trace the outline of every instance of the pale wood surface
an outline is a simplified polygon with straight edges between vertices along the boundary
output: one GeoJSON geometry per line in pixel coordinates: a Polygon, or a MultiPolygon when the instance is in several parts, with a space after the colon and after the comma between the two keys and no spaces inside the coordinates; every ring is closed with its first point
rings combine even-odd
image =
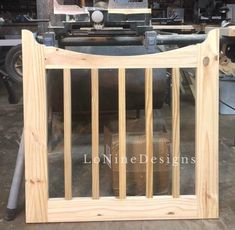
{"type": "Polygon", "coordinates": [[[84,14],[88,14],[87,10],[84,8],[80,8],[79,6],[75,5],[62,5],[57,2],[57,0],[55,0],[53,1],[54,5],[54,14],[62,14],[75,15],[84,14]]]}
{"type": "MultiPolygon", "coordinates": [[[[47,47],[37,44],[29,31],[23,31],[24,92],[25,149],[26,181],[26,222],[68,221],[125,220],[156,219],[217,218],[218,214],[218,100],[219,48],[219,30],[210,32],[206,41],[201,44],[159,54],[135,56],[117,57],[104,56],[84,54],[47,47]],[[47,124],[46,85],[45,72],[46,68],[57,69],[94,69],[93,76],[97,69],[114,68],[119,70],[118,80],[119,84],[119,156],[121,161],[119,165],[119,193],[120,199],[111,200],[104,198],[98,199],[84,198],[84,203],[79,199],[66,200],[58,199],[48,202],[47,153],[47,124]],[[126,115],[125,68],[169,68],[197,67],[196,93],[197,97],[196,106],[196,196],[183,196],[179,198],[159,197],[152,199],[137,197],[133,199],[126,196],[126,164],[122,161],[126,154],[126,115]]],[[[94,86],[98,87],[97,82],[93,82],[94,86]]],[[[93,105],[96,109],[97,101],[93,105]]],[[[97,97],[97,92],[93,91],[97,97]]],[[[97,136],[97,126],[95,130],[97,136]]]]}
{"type": "Polygon", "coordinates": [[[174,198],[178,198],[180,195],[180,71],[178,68],[172,70],[172,156],[175,162],[175,158],[176,160],[177,164],[173,164],[172,171],[172,194],[174,198]]]}
{"type": "Polygon", "coordinates": [[[151,69],[146,69],[145,72],[145,116],[146,122],[145,126],[146,140],[146,156],[147,160],[146,167],[146,194],[147,198],[152,198],[153,196],[153,165],[152,161],[153,155],[153,70],[151,69]]]}
{"type": "Polygon", "coordinates": [[[86,54],[82,53],[78,53],[71,51],[60,49],[53,47],[45,47],[45,61],[47,69],[62,69],[66,68],[77,69],[89,69],[93,68],[100,69],[125,68],[151,68],[155,67],[155,62],[157,67],[166,68],[179,68],[177,67],[186,68],[195,68],[197,64],[198,49],[197,45],[193,45],[187,47],[175,50],[162,53],[145,55],[131,56],[127,56],[123,57],[119,56],[107,56],[86,54]]]}
{"type": "Polygon", "coordinates": [[[222,36],[235,37],[235,26],[231,26],[224,28],[220,28],[220,35],[222,36]]]}
{"type": "Polygon", "coordinates": [[[203,43],[199,48],[201,53],[198,57],[198,64],[196,80],[196,193],[199,203],[199,217],[204,218],[213,218],[218,217],[218,140],[218,120],[219,113],[218,109],[219,93],[219,39],[219,30],[213,30],[208,36],[208,40],[203,43]]]}
{"type": "Polygon", "coordinates": [[[92,200],[89,198],[76,198],[70,201],[66,201],[62,199],[50,199],[48,203],[48,222],[61,222],[62,219],[64,222],[83,221],[102,221],[125,220],[142,220],[165,219],[193,219],[197,218],[197,206],[198,204],[195,196],[184,196],[174,199],[170,196],[158,196],[151,199],[144,197],[128,197],[124,200],[121,200],[114,197],[104,197],[98,200],[92,200]]]}
{"type": "Polygon", "coordinates": [[[98,77],[99,77],[98,69],[92,69],[91,71],[92,97],[92,195],[93,199],[98,199],[99,197],[99,164],[97,160],[99,156],[99,81],[98,77]]]}
{"type": "Polygon", "coordinates": [[[71,70],[69,69],[65,69],[64,72],[64,177],[65,195],[65,199],[68,200],[72,199],[72,139],[72,124],[71,119],[72,121],[71,102],[72,98],[71,97],[71,70]]]}
{"type": "Polygon", "coordinates": [[[220,68],[219,68],[222,73],[229,75],[234,75],[235,77],[235,63],[230,59],[226,56],[222,56],[221,58],[220,56],[220,68]]]}
{"type": "Polygon", "coordinates": [[[44,48],[36,43],[32,39],[32,34],[27,31],[23,31],[22,36],[23,44],[22,42],[23,54],[23,73],[24,79],[23,83],[24,99],[24,126],[25,148],[25,180],[26,202],[26,223],[35,222],[47,222],[48,180],[47,155],[47,108],[45,67],[44,62],[44,48]]]}
{"type": "Polygon", "coordinates": [[[209,33],[211,31],[215,29],[219,29],[220,31],[220,35],[223,36],[231,37],[235,37],[235,26],[223,27],[225,28],[221,27],[209,26],[205,28],[205,33],[209,33]]]}
{"type": "Polygon", "coordinates": [[[193,30],[196,28],[192,25],[153,25],[153,29],[160,30],[193,30]]]}
{"type": "Polygon", "coordinates": [[[126,165],[125,161],[126,153],[126,91],[126,86],[125,82],[126,80],[125,73],[125,69],[119,69],[118,81],[119,95],[119,198],[121,199],[125,199],[126,197],[126,165]]]}
{"type": "MultiPolygon", "coordinates": [[[[77,229],[81,230],[96,229],[129,230],[134,229],[138,230],[143,229],[153,230],[157,229],[170,230],[174,229],[179,230],[230,230],[234,228],[235,224],[235,212],[234,208],[235,198],[234,193],[235,189],[234,176],[235,161],[232,144],[234,140],[235,116],[221,116],[220,119],[220,166],[220,218],[211,220],[164,220],[142,221],[85,222],[77,223],[78,222],[66,223],[52,223],[40,225],[29,224],[25,224],[25,213],[24,208],[25,196],[22,194],[19,201],[21,207],[15,221],[9,222],[3,220],[0,224],[2,230],[9,230],[13,229],[28,230],[44,229],[52,230],[77,229]]],[[[2,153],[0,162],[2,162],[1,167],[0,181],[3,186],[1,192],[2,205],[0,205],[0,213],[4,213],[7,200],[9,194],[9,190],[4,188],[10,187],[15,166],[16,154],[18,150],[18,146],[16,143],[16,131],[20,136],[23,126],[22,115],[22,104],[13,105],[9,105],[8,100],[8,95],[4,93],[0,95],[0,111],[2,132],[1,149],[2,153]]],[[[183,97],[181,107],[182,107],[181,114],[182,119],[190,119],[186,124],[193,128],[195,119],[194,112],[194,105],[188,99],[183,97]]],[[[61,152],[59,159],[56,153],[55,157],[49,158],[52,175],[49,171],[50,176],[57,176],[59,171],[63,175],[63,155],[61,152]],[[61,158],[61,169],[57,163],[61,158]]],[[[182,191],[193,191],[193,181],[191,174],[193,167],[190,167],[182,171],[182,175],[187,182],[182,182],[182,191]]],[[[64,195],[63,192],[64,186],[61,180],[62,176],[51,182],[49,176],[50,185],[50,191],[51,197],[60,192],[62,199],[64,195]]],[[[76,168],[73,169],[77,172],[84,172],[82,178],[91,177],[91,167],[88,166],[89,170],[83,169],[83,165],[79,164],[75,161],[76,168]]],[[[185,141],[190,143],[191,149],[193,151],[193,145],[192,141],[194,137],[193,132],[188,128],[186,132],[187,138],[183,140],[182,147],[184,152],[185,141]]],[[[167,125],[170,127],[171,112],[169,107],[165,106],[161,112],[167,120],[167,125]]],[[[108,191],[107,184],[111,185],[111,178],[100,181],[100,185],[102,194],[108,191]]],[[[80,190],[82,186],[83,194],[91,191],[90,180],[87,185],[83,186],[80,183],[80,190]]],[[[75,194],[77,195],[77,183],[80,176],[75,176],[74,185],[75,194]]],[[[107,171],[100,173],[105,178],[109,178],[107,171]]],[[[90,141],[90,136],[86,136],[85,142],[90,141]]],[[[154,116],[154,121],[157,121],[158,116],[154,116]]],[[[83,153],[83,146],[79,146],[79,147],[83,153]]],[[[194,152],[189,155],[192,156],[194,152]]],[[[191,99],[193,98],[188,94],[191,99]]]]}
{"type": "Polygon", "coordinates": [[[127,14],[125,15],[132,14],[151,14],[151,9],[147,8],[131,8],[127,9],[129,8],[123,9],[125,8],[121,9],[117,8],[118,9],[112,8],[113,9],[109,8],[108,11],[109,14],[127,14]]]}

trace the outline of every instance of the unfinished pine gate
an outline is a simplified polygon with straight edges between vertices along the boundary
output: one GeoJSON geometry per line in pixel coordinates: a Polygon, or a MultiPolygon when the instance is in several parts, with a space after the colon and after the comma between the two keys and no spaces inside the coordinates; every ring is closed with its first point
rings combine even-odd
{"type": "Polygon", "coordinates": [[[23,30],[23,39],[24,97],[25,160],[26,212],[26,219],[27,223],[47,222],[133,220],[218,218],[218,89],[219,59],[219,30],[214,30],[210,32],[206,41],[201,44],[190,46],[176,50],[158,54],[122,57],[92,55],[72,52],[52,47],[46,47],[37,43],[31,32],[23,30]],[[146,196],[126,197],[126,165],[122,161],[119,165],[119,197],[99,197],[99,165],[93,160],[98,157],[99,137],[99,111],[98,107],[99,101],[99,69],[118,69],[119,73],[118,79],[119,87],[119,160],[125,157],[126,146],[125,141],[126,124],[125,91],[125,69],[138,68],[145,68],[146,134],[146,155],[149,160],[153,154],[153,110],[152,105],[153,97],[152,68],[173,68],[172,87],[173,102],[172,117],[173,126],[172,131],[173,135],[172,139],[173,151],[172,156],[180,157],[180,79],[179,68],[197,68],[196,85],[196,177],[195,181],[196,187],[195,195],[180,195],[180,165],[172,167],[172,196],[153,196],[153,166],[150,160],[146,165],[146,196]],[[72,196],[71,121],[71,69],[91,69],[92,105],[92,197],[88,198],[82,197],[76,198],[72,196]],[[49,198],[48,191],[47,113],[46,69],[64,69],[64,158],[65,195],[61,198],[49,198]]]}

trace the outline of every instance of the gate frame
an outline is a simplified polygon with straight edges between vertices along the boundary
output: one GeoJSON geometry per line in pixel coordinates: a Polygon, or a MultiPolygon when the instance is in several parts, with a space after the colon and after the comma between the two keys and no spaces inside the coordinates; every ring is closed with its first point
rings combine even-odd
{"type": "Polygon", "coordinates": [[[197,219],[218,218],[218,127],[219,49],[219,30],[215,29],[209,33],[205,42],[179,49],[158,54],[119,57],[115,56],[103,56],[78,53],[53,47],[48,47],[38,44],[30,31],[23,30],[22,35],[23,59],[24,119],[25,145],[25,177],[26,199],[26,223],[56,222],[95,221],[134,220],[173,219],[197,219]],[[98,156],[99,138],[99,112],[98,108],[99,98],[99,74],[98,69],[119,69],[119,160],[125,157],[126,130],[125,123],[125,69],[132,68],[146,69],[145,74],[146,149],[147,159],[150,159],[153,153],[152,146],[152,131],[153,113],[152,102],[153,98],[152,91],[152,68],[173,68],[172,88],[173,100],[172,118],[173,124],[172,128],[173,156],[180,157],[180,118],[180,97],[179,68],[197,68],[196,85],[196,180],[196,195],[180,195],[180,165],[173,166],[172,187],[172,196],[153,196],[153,178],[152,174],[153,168],[151,163],[146,163],[146,196],[126,197],[126,166],[124,162],[119,164],[120,197],[99,197],[99,165],[92,160],[92,197],[72,198],[71,135],[71,69],[91,69],[92,91],[92,159],[98,156]],[[47,114],[46,69],[64,69],[64,93],[66,100],[64,100],[64,128],[65,144],[64,148],[65,164],[65,197],[49,199],[48,188],[47,114]]]}

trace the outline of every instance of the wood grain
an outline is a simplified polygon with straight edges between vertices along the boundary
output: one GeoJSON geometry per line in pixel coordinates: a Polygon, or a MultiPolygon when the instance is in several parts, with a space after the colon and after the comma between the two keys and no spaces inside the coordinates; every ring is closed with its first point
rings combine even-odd
{"type": "Polygon", "coordinates": [[[25,148],[25,179],[26,201],[26,223],[39,222],[47,222],[48,181],[48,175],[47,142],[47,108],[46,85],[46,81],[44,59],[44,48],[36,43],[33,38],[31,33],[27,31],[23,31],[22,33],[23,63],[23,73],[24,113],[24,126],[25,148]]]}
{"type": "Polygon", "coordinates": [[[199,218],[217,218],[218,216],[218,172],[218,137],[219,111],[218,107],[219,95],[219,30],[214,30],[209,33],[207,40],[200,47],[200,54],[198,57],[198,63],[196,81],[196,194],[198,198],[199,206],[199,218]]]}
{"type": "Polygon", "coordinates": [[[180,70],[175,68],[176,69],[172,69],[172,149],[172,153],[173,161],[177,163],[173,164],[172,171],[172,192],[173,198],[178,198],[180,195],[180,70]]]}
{"type": "Polygon", "coordinates": [[[110,7],[108,10],[109,15],[110,14],[127,14],[125,15],[134,14],[151,14],[151,9],[145,8],[125,8],[127,9],[123,8],[122,9],[120,8],[115,8],[117,9],[113,8],[111,9],[110,7]]]}
{"type": "Polygon", "coordinates": [[[170,219],[193,219],[197,218],[197,207],[198,205],[196,196],[184,196],[174,199],[170,196],[158,196],[151,199],[144,197],[127,197],[124,201],[114,197],[103,197],[98,200],[92,200],[89,198],[75,198],[69,202],[62,199],[50,199],[48,203],[48,222],[61,222],[62,219],[64,222],[85,221],[97,221],[138,220],[170,219]]]}
{"type": "Polygon", "coordinates": [[[87,10],[76,5],[63,5],[58,3],[57,0],[53,0],[54,5],[54,9],[53,13],[56,14],[60,14],[58,15],[62,14],[73,15],[88,14],[88,11],[87,10]]]}
{"type": "MultiPolygon", "coordinates": [[[[219,83],[219,30],[214,30],[209,33],[206,41],[201,44],[159,54],[134,56],[116,57],[94,55],[77,53],[60,49],[47,47],[37,44],[31,32],[23,30],[22,36],[23,46],[23,63],[24,113],[25,147],[25,175],[26,197],[26,222],[31,223],[73,221],[138,220],[163,219],[184,219],[207,218],[218,218],[218,105],[219,97],[218,93],[219,83]],[[98,105],[98,69],[107,69],[114,68],[119,70],[118,82],[119,86],[119,191],[119,198],[109,197],[103,197],[99,199],[98,172],[97,164],[92,165],[94,172],[92,177],[93,191],[93,198],[53,199],[48,200],[47,118],[46,69],[57,69],[64,69],[65,110],[65,155],[71,156],[71,131],[71,92],[71,82],[70,69],[92,69],[92,143],[93,157],[98,155],[99,116],[98,105]],[[173,87],[173,155],[179,157],[179,68],[192,67],[197,67],[196,89],[196,196],[179,196],[179,167],[173,168],[173,196],[155,196],[151,199],[147,198],[152,196],[151,164],[147,166],[147,174],[151,177],[147,177],[147,197],[130,197],[126,197],[126,117],[125,68],[146,68],[146,137],[147,141],[146,148],[147,154],[151,156],[151,128],[152,119],[151,108],[152,68],[174,68],[173,87]]],[[[66,162],[66,168],[65,177],[69,177],[70,163],[66,162]]]]}
{"type": "Polygon", "coordinates": [[[125,199],[126,197],[126,165],[125,161],[126,155],[126,100],[125,73],[125,69],[119,69],[118,81],[119,95],[119,198],[121,199],[125,199]]]}
{"type": "Polygon", "coordinates": [[[235,26],[231,26],[224,28],[220,28],[220,35],[223,36],[231,37],[235,37],[235,26]]]}
{"type": "Polygon", "coordinates": [[[64,69],[64,79],[63,77],[64,83],[64,179],[65,195],[65,199],[67,200],[71,200],[72,198],[72,139],[72,124],[71,119],[72,121],[71,100],[71,70],[69,69],[64,69]]]}
{"type": "Polygon", "coordinates": [[[97,160],[99,157],[99,76],[98,69],[92,69],[91,72],[92,95],[92,195],[93,199],[98,199],[99,197],[99,164],[97,160]]]}
{"type": "Polygon", "coordinates": [[[233,37],[235,37],[235,26],[223,27],[219,27],[207,26],[205,29],[205,33],[208,33],[216,29],[219,29],[220,31],[220,36],[233,37]]]}
{"type": "Polygon", "coordinates": [[[151,69],[146,69],[145,72],[145,116],[146,122],[145,126],[146,140],[146,161],[147,159],[146,166],[146,197],[148,198],[152,198],[153,196],[153,165],[152,161],[153,155],[153,70],[151,69]]]}
{"type": "Polygon", "coordinates": [[[153,25],[153,29],[156,30],[195,30],[195,27],[192,25],[153,25]]]}
{"type": "Polygon", "coordinates": [[[193,68],[197,66],[197,61],[198,49],[197,45],[194,45],[183,48],[175,50],[162,53],[145,55],[131,56],[107,56],[87,54],[74,52],[53,47],[45,47],[45,61],[47,69],[62,69],[66,68],[77,69],[90,69],[95,68],[99,69],[134,68],[136,69],[141,68],[151,68],[155,67],[162,68],[193,68]]]}

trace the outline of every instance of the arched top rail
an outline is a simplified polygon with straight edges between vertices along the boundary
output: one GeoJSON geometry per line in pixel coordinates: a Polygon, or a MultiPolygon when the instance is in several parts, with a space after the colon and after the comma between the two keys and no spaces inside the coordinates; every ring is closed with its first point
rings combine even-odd
{"type": "Polygon", "coordinates": [[[45,68],[48,69],[95,69],[99,68],[100,69],[133,68],[137,69],[138,68],[193,68],[197,67],[198,62],[198,58],[200,54],[200,48],[202,47],[211,50],[211,54],[217,55],[217,48],[219,41],[219,30],[215,29],[209,33],[207,39],[203,43],[189,46],[175,50],[165,52],[156,54],[141,55],[133,56],[115,56],[97,55],[81,53],[66,50],[53,47],[47,47],[36,42],[31,32],[23,29],[22,35],[23,39],[23,43],[30,47],[40,46],[42,52],[43,52],[45,63],[45,68]]]}

